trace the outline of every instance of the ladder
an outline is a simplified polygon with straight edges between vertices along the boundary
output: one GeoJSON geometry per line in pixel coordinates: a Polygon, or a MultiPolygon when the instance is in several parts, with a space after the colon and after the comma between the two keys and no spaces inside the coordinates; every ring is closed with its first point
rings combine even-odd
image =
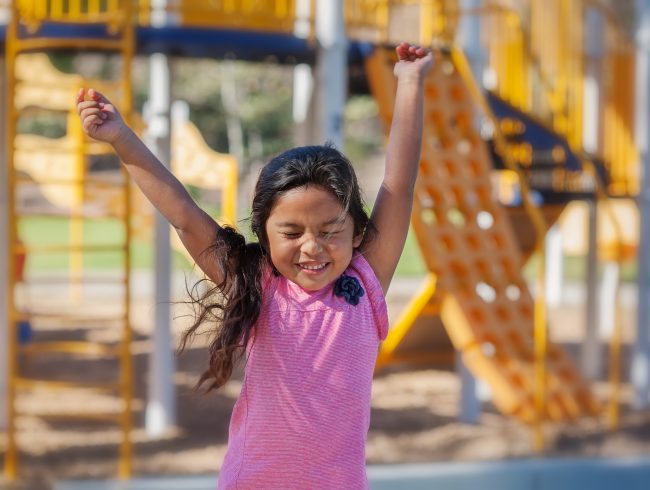
{"type": "Polygon", "coordinates": [[[23,283],[18,283],[18,268],[11,266],[7,275],[8,307],[8,340],[7,447],[4,464],[5,477],[11,480],[17,477],[19,464],[18,419],[28,416],[57,420],[89,420],[114,423],[120,428],[119,476],[124,479],[131,475],[131,444],[133,381],[131,348],[132,332],[129,319],[131,283],[130,270],[130,183],[123,168],[119,178],[105,179],[89,175],[90,155],[110,154],[109,147],[86,141],[74,105],[76,91],[82,86],[88,87],[81,77],[71,79],[71,88],[63,84],[39,86],[38,79],[42,72],[36,72],[35,81],[16,70],[30,53],[89,50],[118,58],[121,63],[119,80],[93,82],[93,87],[106,91],[128,121],[132,110],[131,67],[134,50],[134,29],[132,23],[132,2],[124,0],[88,2],[53,0],[23,0],[11,2],[11,20],[7,27],[6,44],[7,115],[6,176],[8,187],[9,241],[9,264],[14,264],[24,251],[29,261],[59,256],[69,263],[69,273],[63,277],[26,274],[23,283]],[[58,403],[30,411],[21,402],[21,394],[36,392],[56,393],[56,401],[65,400],[66,394],[103,393],[112,398],[112,411],[85,406],[56,410],[58,403]],[[53,374],[46,379],[36,373],[33,363],[47,364],[48,360],[80,363],[95,362],[112,363],[116,368],[109,379],[85,380],[87,373],[65,372],[66,379],[59,379],[53,374]],[[32,113],[35,105],[46,113],[67,117],[66,137],[54,139],[24,134],[17,129],[21,118],[32,113]],[[65,190],[71,201],[70,206],[33,212],[18,202],[21,191],[36,184],[65,190]],[[57,241],[41,235],[36,239],[23,236],[24,224],[34,218],[67,224],[69,234],[66,240],[57,241]],[[85,290],[89,285],[116,290],[115,304],[104,305],[83,316],[75,310],[86,301],[85,290]],[[109,275],[92,275],[85,262],[95,254],[112,254],[120,265],[109,275]],[[36,151],[46,147],[52,158],[44,160],[45,171],[32,175],[21,168],[25,151],[36,151]],[[111,223],[115,241],[89,241],[87,226],[90,218],[111,223]],[[88,208],[88,198],[107,189],[119,197],[119,205],[88,208]],[[21,343],[14,326],[28,321],[35,331],[33,340],[21,343]],[[55,96],[68,91],[65,103],[55,96]]]}

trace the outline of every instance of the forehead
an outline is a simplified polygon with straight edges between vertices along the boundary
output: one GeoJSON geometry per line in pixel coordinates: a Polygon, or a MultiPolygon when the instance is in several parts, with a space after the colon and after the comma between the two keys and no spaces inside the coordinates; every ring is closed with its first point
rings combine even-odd
{"type": "Polygon", "coordinates": [[[301,223],[306,221],[315,222],[319,221],[326,222],[336,218],[340,218],[344,210],[339,201],[329,192],[319,187],[313,186],[304,186],[289,190],[281,195],[274,204],[269,216],[268,222],[272,222],[276,224],[285,223],[301,223]]]}

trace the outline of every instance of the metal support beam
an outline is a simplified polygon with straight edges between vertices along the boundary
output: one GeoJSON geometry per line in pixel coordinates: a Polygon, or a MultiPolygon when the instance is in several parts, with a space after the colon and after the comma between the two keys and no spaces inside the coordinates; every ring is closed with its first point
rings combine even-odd
{"type": "Polygon", "coordinates": [[[597,200],[587,200],[588,212],[588,244],[586,262],[586,294],[585,337],[580,351],[581,371],[586,379],[594,380],[598,378],[600,366],[598,332],[599,328],[598,287],[598,261],[597,238],[597,200]]]}
{"type": "Polygon", "coordinates": [[[636,142],[641,158],[641,188],[638,198],[638,203],[640,214],[640,233],[638,259],[638,309],[636,338],[633,349],[630,376],[634,389],[634,408],[645,409],[650,405],[650,0],[637,0],[637,19],[636,42],[637,46],[636,65],[636,109],[636,142]]]}
{"type": "MultiPolygon", "coordinates": [[[[153,345],[149,365],[149,389],[146,413],[146,429],[149,436],[156,437],[161,436],[176,423],[175,388],[174,382],[175,362],[172,345],[170,300],[171,296],[171,263],[170,230],[169,225],[160,213],[156,212],[155,225],[155,321],[153,337],[153,345]]],[[[166,54],[157,53],[150,56],[150,93],[147,142],[152,151],[165,166],[171,167],[171,126],[170,115],[171,83],[169,59],[166,54]]]]}
{"type": "MultiPolygon", "coordinates": [[[[602,68],[602,60],[605,51],[604,38],[604,20],[602,14],[595,9],[587,9],[585,23],[585,44],[586,52],[584,90],[585,101],[583,119],[585,123],[583,130],[583,139],[585,150],[592,153],[597,152],[600,145],[601,102],[602,68]]],[[[599,301],[598,296],[597,205],[597,201],[588,201],[588,250],[586,260],[586,290],[587,296],[585,308],[585,339],[580,351],[581,371],[587,379],[596,380],[602,370],[602,361],[600,353],[600,344],[598,336],[599,328],[599,301]]]]}
{"type": "MultiPolygon", "coordinates": [[[[292,110],[294,126],[294,145],[299,146],[305,146],[315,142],[313,123],[314,103],[314,73],[310,64],[300,63],[295,66],[293,72],[293,91],[292,110]]],[[[311,35],[311,0],[296,0],[295,6],[296,10],[296,19],[294,27],[294,36],[305,39],[311,35]]]]}
{"type": "MultiPolygon", "coordinates": [[[[485,65],[486,55],[481,46],[480,33],[481,24],[479,15],[463,15],[459,27],[458,39],[471,65],[473,74],[480,84],[483,77],[483,70],[485,65]]],[[[456,356],[456,371],[461,380],[460,407],[459,419],[466,423],[477,423],[479,418],[481,405],[477,392],[477,382],[465,365],[460,355],[456,356]]],[[[478,11],[482,4],[482,0],[462,0],[461,5],[461,10],[468,11],[478,11]]],[[[474,122],[477,126],[482,123],[478,120],[474,122]]]]}
{"type": "Polygon", "coordinates": [[[562,303],[564,281],[563,254],[563,238],[559,225],[555,224],[549,228],[545,239],[546,241],[545,251],[546,249],[546,293],[547,305],[550,307],[557,307],[562,303]]]}
{"type": "Polygon", "coordinates": [[[344,139],[343,132],[344,111],[347,94],[347,40],[345,34],[343,14],[343,0],[317,0],[316,9],[316,38],[318,42],[316,77],[316,101],[318,105],[319,132],[323,141],[331,141],[338,149],[343,150],[344,139]]]}

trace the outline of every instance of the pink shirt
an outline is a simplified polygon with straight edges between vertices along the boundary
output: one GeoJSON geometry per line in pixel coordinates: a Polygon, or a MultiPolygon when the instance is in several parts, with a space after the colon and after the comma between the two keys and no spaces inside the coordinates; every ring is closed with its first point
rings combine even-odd
{"type": "Polygon", "coordinates": [[[317,291],[309,292],[283,277],[269,274],[264,289],[263,305],[249,350],[242,390],[233,410],[229,432],[229,445],[219,477],[219,489],[363,489],[368,487],[365,469],[365,445],[370,419],[371,385],[379,342],[387,336],[388,320],[385,300],[380,283],[365,258],[356,252],[345,274],[357,277],[365,292],[356,306],[347,303],[344,298],[333,295],[333,284],[317,291]]]}

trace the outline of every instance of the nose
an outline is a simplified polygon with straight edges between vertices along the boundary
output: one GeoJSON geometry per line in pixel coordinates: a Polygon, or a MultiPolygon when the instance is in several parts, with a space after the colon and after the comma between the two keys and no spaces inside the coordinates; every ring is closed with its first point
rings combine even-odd
{"type": "Polygon", "coordinates": [[[301,250],[305,253],[309,255],[316,255],[322,251],[322,245],[319,240],[317,236],[313,235],[306,235],[305,240],[302,245],[301,250]]]}

